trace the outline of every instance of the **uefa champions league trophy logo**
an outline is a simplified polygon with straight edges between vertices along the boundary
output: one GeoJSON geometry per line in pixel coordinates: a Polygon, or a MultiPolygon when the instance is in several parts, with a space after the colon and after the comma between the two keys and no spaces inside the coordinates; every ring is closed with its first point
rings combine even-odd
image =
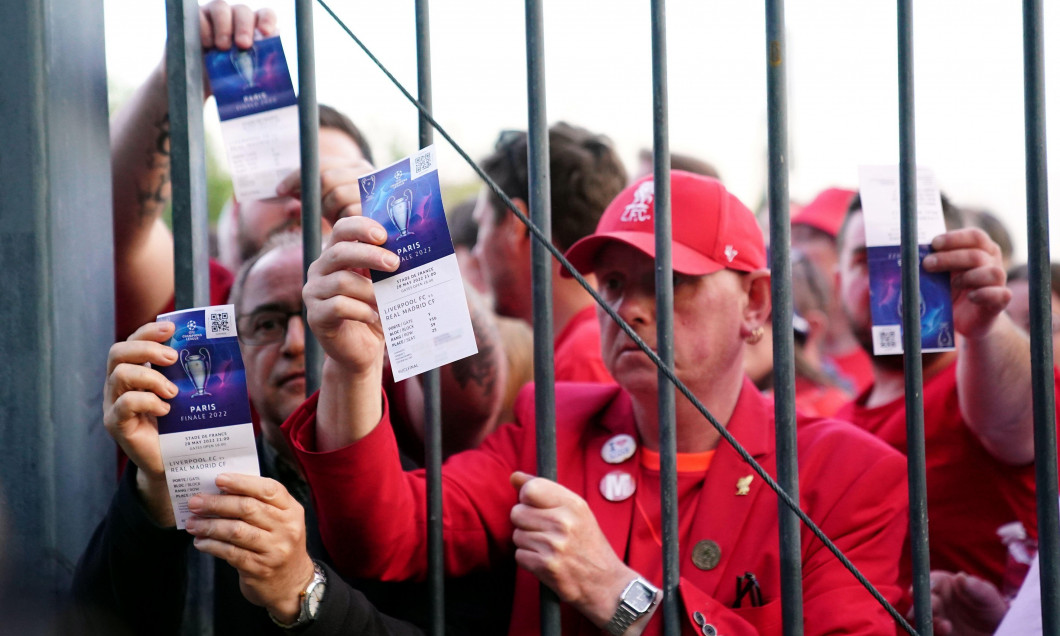
{"type": "Polygon", "coordinates": [[[255,87],[256,63],[256,52],[253,48],[241,50],[233,46],[230,52],[229,56],[234,68],[247,86],[251,88],[255,87]]]}
{"type": "Polygon", "coordinates": [[[362,187],[364,191],[365,195],[365,200],[371,199],[373,195],[375,184],[375,174],[365,177],[362,181],[362,187]]]}
{"type": "Polygon", "coordinates": [[[408,230],[408,225],[412,212],[412,192],[407,188],[400,197],[391,196],[388,200],[386,206],[388,216],[400,233],[399,239],[414,234],[408,230]]]}
{"type": "Polygon", "coordinates": [[[205,391],[205,386],[209,378],[211,370],[211,362],[209,352],[205,347],[199,349],[199,354],[192,354],[186,349],[181,351],[181,364],[186,373],[196,389],[191,397],[209,396],[211,394],[205,391]]]}

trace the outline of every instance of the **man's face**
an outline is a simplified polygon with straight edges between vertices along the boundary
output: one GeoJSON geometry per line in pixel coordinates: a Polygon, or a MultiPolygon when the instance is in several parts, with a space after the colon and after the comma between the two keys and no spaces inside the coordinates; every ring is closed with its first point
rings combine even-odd
{"type": "Polygon", "coordinates": [[[838,262],[838,255],[835,240],[823,232],[811,227],[797,223],[791,227],[791,246],[801,251],[829,281],[836,270],[838,262]]]}
{"type": "Polygon", "coordinates": [[[843,231],[839,255],[838,270],[839,300],[853,333],[867,352],[872,353],[871,318],[869,276],[864,218],[860,211],[854,213],[848,220],[843,231]]]}
{"type": "MultiPolygon", "coordinates": [[[[247,202],[239,205],[237,218],[238,222],[238,241],[241,261],[245,261],[258,252],[270,236],[294,228],[301,227],[301,201],[292,197],[275,197],[269,199],[247,202]]],[[[337,163],[345,163],[363,160],[363,154],[355,142],[345,133],[333,128],[321,128],[319,132],[319,146],[321,166],[337,163]]],[[[322,221],[325,232],[331,227],[327,221],[322,221]]]]}
{"type": "MultiPolygon", "coordinates": [[[[747,304],[747,295],[740,275],[727,269],[703,276],[674,275],[674,368],[678,377],[694,391],[708,390],[713,380],[735,371],[743,375],[741,358],[743,343],[741,335],[742,313],[747,304]]],[[[654,261],[639,250],[614,241],[597,254],[594,271],[602,297],[652,349],[656,350],[656,314],[654,261]]],[[[633,395],[651,396],[657,393],[657,370],[650,360],[602,310],[598,309],[601,331],[602,357],[609,371],[619,384],[633,395]]]]}
{"type": "Polygon", "coordinates": [[[278,426],[305,400],[304,326],[301,317],[289,315],[301,312],[302,304],[302,254],[300,246],[293,245],[271,251],[259,260],[247,276],[240,304],[237,310],[242,332],[247,336],[247,328],[276,331],[279,321],[285,321],[286,336],[276,342],[242,346],[249,396],[263,423],[278,426]]]}
{"type": "MultiPolygon", "coordinates": [[[[482,277],[494,298],[495,310],[500,315],[528,320],[531,318],[530,289],[519,274],[522,264],[517,262],[521,257],[513,253],[512,244],[507,225],[497,223],[495,210],[491,202],[488,190],[482,188],[472,216],[478,226],[477,240],[473,252],[479,263],[482,277]]],[[[505,218],[512,216],[509,212],[505,218]]]]}

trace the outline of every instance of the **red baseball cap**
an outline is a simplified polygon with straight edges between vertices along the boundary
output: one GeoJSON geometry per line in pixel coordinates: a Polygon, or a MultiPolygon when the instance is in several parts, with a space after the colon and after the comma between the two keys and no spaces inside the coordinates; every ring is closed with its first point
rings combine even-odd
{"type": "MultiPolygon", "coordinates": [[[[767,267],[762,233],[751,211],[715,179],[677,170],[671,172],[672,246],[673,270],[688,275],[703,275],[726,269],[749,272],[767,267]]],[[[612,241],[624,242],[654,259],[655,253],[654,220],[654,177],[650,175],[635,182],[620,193],[605,210],[594,233],[578,241],[567,250],[566,257],[581,273],[592,273],[598,251],[612,241]]],[[[561,275],[570,276],[564,269],[561,275]]]]}
{"type": "Polygon", "coordinates": [[[848,207],[853,198],[858,192],[840,188],[829,188],[818,194],[815,199],[790,218],[792,225],[806,225],[824,232],[833,238],[837,237],[847,212],[848,207]]]}

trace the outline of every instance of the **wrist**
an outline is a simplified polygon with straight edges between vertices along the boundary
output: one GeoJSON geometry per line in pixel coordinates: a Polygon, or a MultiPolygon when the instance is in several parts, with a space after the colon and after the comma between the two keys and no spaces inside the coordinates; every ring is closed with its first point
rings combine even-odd
{"type": "Polygon", "coordinates": [[[322,568],[309,558],[308,554],[304,554],[304,562],[300,568],[304,575],[291,579],[299,582],[298,586],[293,586],[278,595],[275,601],[266,605],[266,609],[273,622],[286,629],[304,626],[316,618],[326,583],[326,577],[322,568]]]}
{"type": "Polygon", "coordinates": [[[141,503],[152,520],[158,525],[164,527],[176,526],[176,522],[173,512],[167,484],[164,474],[160,477],[152,477],[134,465],[136,472],[136,481],[137,493],[141,503]]]}
{"type": "Polygon", "coordinates": [[[620,603],[620,597],[629,583],[640,576],[637,572],[620,562],[604,580],[599,581],[603,584],[595,585],[591,588],[592,595],[582,607],[582,613],[585,615],[599,627],[604,627],[612,618],[620,603]]]}

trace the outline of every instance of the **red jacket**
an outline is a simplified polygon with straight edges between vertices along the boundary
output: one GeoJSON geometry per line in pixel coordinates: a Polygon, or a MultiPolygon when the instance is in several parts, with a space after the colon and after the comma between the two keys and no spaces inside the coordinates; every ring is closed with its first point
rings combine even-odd
{"type": "MultiPolygon", "coordinates": [[[[325,544],[342,574],[397,579],[424,576],[426,568],[425,479],[422,471],[402,473],[386,409],[382,425],[353,445],[329,453],[315,453],[315,395],[284,424],[311,486],[325,544]]],[[[695,520],[681,547],[681,593],[687,633],[700,633],[691,616],[697,610],[723,635],[781,633],[777,499],[759,477],[752,480],[747,496],[736,495],[736,481],[752,472],[731,447],[722,442],[706,475],[695,520]],[[733,610],[737,576],[753,571],[762,587],[764,605],[733,610]],[[720,564],[712,570],[699,570],[691,560],[691,546],[703,539],[713,539],[721,548],[720,564]]],[[[870,435],[838,421],[814,420],[799,425],[801,506],[891,602],[898,600],[898,563],[907,521],[904,457],[870,435]]],[[[480,448],[453,456],[443,467],[445,558],[449,574],[457,575],[514,557],[509,514],[517,495],[507,479],[514,470],[535,472],[533,429],[522,424],[534,422],[531,386],[523,391],[516,405],[517,422],[495,431],[480,448]]],[[[633,509],[633,498],[614,504],[600,495],[600,479],[617,466],[602,461],[601,446],[618,432],[636,436],[630,399],[618,386],[560,384],[556,386],[558,481],[586,499],[616,554],[625,555],[633,509]]],[[[804,614],[807,634],[894,634],[895,627],[888,615],[805,527],[802,533],[804,614]]],[[[728,429],[772,476],[776,474],[772,405],[746,380],[728,429]]],[[[510,634],[538,635],[538,581],[528,571],[518,570],[510,634]]],[[[600,634],[599,630],[569,607],[563,607],[564,634],[600,634]]],[[[636,456],[621,466],[637,477],[641,466],[636,456]]],[[[661,620],[655,616],[645,633],[659,633],[661,620]]]]}

